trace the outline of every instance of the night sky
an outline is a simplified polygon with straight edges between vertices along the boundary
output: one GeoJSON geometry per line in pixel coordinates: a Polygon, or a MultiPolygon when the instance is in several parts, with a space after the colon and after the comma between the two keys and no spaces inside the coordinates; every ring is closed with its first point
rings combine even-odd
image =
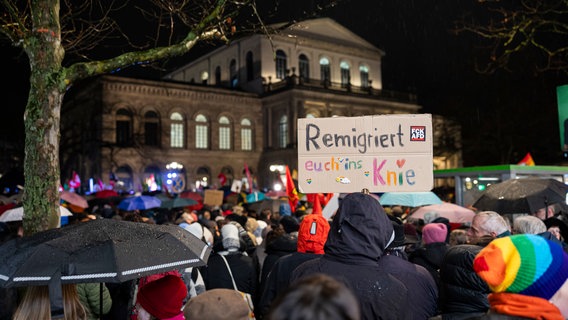
{"type": "MultiPolygon", "coordinates": [[[[272,0],[276,5],[269,10],[268,22],[323,16],[329,16],[387,53],[383,61],[383,89],[416,93],[424,112],[440,114],[459,121],[462,126],[464,143],[464,165],[487,165],[519,162],[527,152],[531,153],[537,165],[560,164],[560,150],[556,98],[556,86],[568,83],[568,76],[554,73],[536,73],[531,66],[533,62],[531,54],[524,54],[512,63],[509,71],[501,70],[492,75],[482,75],[474,71],[475,63],[485,60],[490,54],[481,48],[482,40],[472,34],[455,35],[452,31],[455,22],[465,13],[473,12],[477,15],[485,14],[477,1],[454,0],[343,0],[333,7],[322,5],[325,1],[307,0],[272,0]]],[[[14,51],[2,44],[1,49],[6,58],[0,60],[5,74],[10,80],[0,89],[5,101],[0,126],[0,134],[16,138],[23,132],[22,121],[27,92],[25,58],[16,56],[14,51]]]]}

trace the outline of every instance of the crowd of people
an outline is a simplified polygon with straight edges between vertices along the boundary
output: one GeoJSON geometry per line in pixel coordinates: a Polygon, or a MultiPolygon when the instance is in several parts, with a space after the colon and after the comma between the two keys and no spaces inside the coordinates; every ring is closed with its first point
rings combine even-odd
{"type": "MultiPolygon", "coordinates": [[[[70,223],[79,223],[86,219],[118,219],[141,223],[175,224],[211,246],[212,252],[205,266],[176,270],[118,284],[85,283],[63,285],[64,319],[129,319],[149,320],[214,319],[319,320],[403,319],[568,319],[568,263],[565,214],[558,209],[544,220],[536,212],[511,218],[492,211],[477,212],[470,224],[457,226],[433,213],[418,221],[407,221],[404,213],[408,208],[382,206],[376,198],[368,194],[356,192],[345,195],[333,217],[326,218],[309,206],[294,208],[283,206],[277,212],[267,208],[257,212],[240,205],[229,207],[204,207],[198,210],[180,209],[165,213],[111,210],[76,216],[70,223]]],[[[52,313],[47,286],[1,290],[0,319],[49,319],[52,313]]]]}

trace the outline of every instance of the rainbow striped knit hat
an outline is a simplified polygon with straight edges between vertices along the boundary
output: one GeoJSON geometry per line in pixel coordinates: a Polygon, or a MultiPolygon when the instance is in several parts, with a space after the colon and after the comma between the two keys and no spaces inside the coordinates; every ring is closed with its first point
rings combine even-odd
{"type": "Polygon", "coordinates": [[[543,298],[549,300],[561,287],[568,278],[568,256],[558,244],[536,235],[528,234],[521,234],[495,239],[486,247],[479,252],[474,261],[474,270],[488,285],[493,292],[508,292],[543,298]]]}

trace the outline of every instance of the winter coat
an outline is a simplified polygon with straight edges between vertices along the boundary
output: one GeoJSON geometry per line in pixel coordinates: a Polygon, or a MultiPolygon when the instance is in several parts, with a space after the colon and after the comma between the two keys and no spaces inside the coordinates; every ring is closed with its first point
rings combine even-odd
{"type": "Polygon", "coordinates": [[[442,242],[437,242],[433,243],[427,244],[417,249],[409,255],[408,260],[413,263],[420,265],[427,269],[431,274],[439,288],[440,274],[439,270],[443,259],[445,254],[449,247],[448,243],[442,242]]]}
{"type": "Polygon", "coordinates": [[[435,314],[435,309],[425,316],[417,306],[421,304],[436,305],[437,290],[433,281],[427,272],[419,275],[414,265],[396,256],[383,256],[383,252],[393,238],[393,225],[384,210],[376,199],[363,193],[351,193],[344,198],[332,222],[325,246],[325,254],[320,257],[303,263],[294,270],[291,279],[291,283],[302,277],[316,273],[323,273],[329,275],[342,282],[353,291],[359,302],[361,313],[361,319],[426,319],[435,314]],[[417,278],[424,277],[425,281],[418,284],[410,282],[404,283],[410,278],[408,273],[412,273],[417,278]],[[432,301],[416,301],[421,294],[425,297],[432,293],[432,301]],[[411,291],[420,292],[420,295],[416,294],[411,291]]]}
{"type": "Polygon", "coordinates": [[[79,298],[82,304],[88,312],[89,316],[87,317],[90,319],[100,319],[101,303],[102,305],[102,314],[107,314],[110,310],[112,306],[112,301],[110,293],[108,289],[104,283],[79,283],[76,285],[79,298]],[[101,286],[103,290],[102,300],[101,302],[100,295],[101,286]]]}
{"type": "Polygon", "coordinates": [[[285,233],[272,241],[266,244],[265,251],[266,256],[264,260],[262,270],[261,269],[260,281],[261,287],[266,279],[266,278],[272,267],[279,258],[289,254],[297,251],[297,236],[285,233]]]}
{"type": "Polygon", "coordinates": [[[474,314],[483,314],[487,312],[489,308],[489,303],[487,296],[491,292],[485,281],[478,276],[473,269],[473,261],[475,257],[483,247],[475,245],[462,244],[449,248],[443,260],[440,270],[440,285],[439,308],[444,319],[467,319],[467,315],[471,316],[474,314]]]}
{"type": "Polygon", "coordinates": [[[254,297],[256,293],[258,283],[257,279],[258,273],[252,258],[237,251],[227,253],[226,252],[214,253],[210,255],[207,265],[199,268],[202,277],[207,290],[218,288],[234,289],[230,275],[226,265],[220,255],[223,253],[230,267],[236,284],[239,291],[245,292],[250,294],[254,297]]]}
{"type": "Polygon", "coordinates": [[[288,288],[292,271],[298,266],[304,262],[322,256],[319,254],[294,252],[278,259],[275,263],[268,275],[264,283],[263,288],[258,297],[258,303],[256,304],[255,313],[257,319],[262,319],[268,312],[271,304],[278,295],[288,288]]]}

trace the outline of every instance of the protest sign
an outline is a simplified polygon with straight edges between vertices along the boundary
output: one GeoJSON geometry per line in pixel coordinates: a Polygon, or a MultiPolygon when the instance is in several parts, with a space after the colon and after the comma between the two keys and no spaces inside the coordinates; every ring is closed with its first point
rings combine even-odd
{"type": "Polygon", "coordinates": [[[358,192],[365,188],[372,192],[386,192],[431,191],[433,184],[433,169],[432,118],[430,114],[399,114],[395,115],[385,115],[354,117],[312,118],[298,119],[298,183],[301,193],[340,192],[338,193],[358,192]]]}

